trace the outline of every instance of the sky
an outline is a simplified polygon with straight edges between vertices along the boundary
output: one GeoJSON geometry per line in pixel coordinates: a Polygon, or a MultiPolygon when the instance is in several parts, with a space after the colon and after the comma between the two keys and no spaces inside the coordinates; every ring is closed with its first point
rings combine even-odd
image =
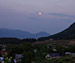
{"type": "Polygon", "coordinates": [[[75,6],[74,8],[75,4],[75,0],[0,0],[0,28],[5,28],[14,29],[26,31],[33,33],[35,33],[43,31],[48,32],[50,34],[54,34],[59,32],[67,28],[74,22],[75,22],[75,6]]]}

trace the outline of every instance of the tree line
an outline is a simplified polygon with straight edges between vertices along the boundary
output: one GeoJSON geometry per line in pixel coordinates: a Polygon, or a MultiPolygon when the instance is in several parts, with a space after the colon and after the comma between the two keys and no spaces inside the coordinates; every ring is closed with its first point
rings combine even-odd
{"type": "Polygon", "coordinates": [[[21,39],[15,38],[0,38],[0,44],[17,44],[25,42],[36,42],[36,39],[32,38],[21,39]]]}

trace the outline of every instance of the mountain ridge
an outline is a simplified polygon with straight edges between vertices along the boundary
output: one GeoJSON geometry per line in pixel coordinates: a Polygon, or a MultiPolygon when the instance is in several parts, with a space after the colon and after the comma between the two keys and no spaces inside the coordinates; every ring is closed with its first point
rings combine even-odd
{"type": "Polygon", "coordinates": [[[75,22],[72,24],[66,29],[56,34],[50,36],[44,37],[39,38],[38,40],[43,40],[56,39],[75,39],[75,22]]]}
{"type": "Polygon", "coordinates": [[[0,38],[5,37],[9,37],[14,38],[12,37],[24,39],[25,38],[34,38],[38,39],[40,37],[50,36],[49,35],[47,32],[40,32],[35,34],[31,34],[30,32],[19,30],[12,29],[4,28],[0,28],[0,38]],[[42,34],[41,35],[41,33],[42,33],[42,34]]]}

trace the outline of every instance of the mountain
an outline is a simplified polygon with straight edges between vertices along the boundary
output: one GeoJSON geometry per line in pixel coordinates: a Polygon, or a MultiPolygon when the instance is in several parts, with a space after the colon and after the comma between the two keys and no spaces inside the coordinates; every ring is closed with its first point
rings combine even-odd
{"type": "Polygon", "coordinates": [[[33,38],[34,38],[45,37],[50,35],[46,32],[38,32],[40,33],[33,34],[33,38]]]}
{"type": "Polygon", "coordinates": [[[43,40],[56,39],[75,39],[75,21],[73,24],[68,27],[68,28],[63,31],[53,35],[46,37],[39,38],[38,40],[43,40]]]}
{"type": "Polygon", "coordinates": [[[36,38],[36,39],[40,37],[44,37],[49,36],[49,34],[45,32],[41,32],[34,34],[32,34],[26,31],[16,30],[4,28],[0,28],[0,38],[3,37],[9,37],[13,38],[13,37],[22,39],[25,38],[36,38]]]}

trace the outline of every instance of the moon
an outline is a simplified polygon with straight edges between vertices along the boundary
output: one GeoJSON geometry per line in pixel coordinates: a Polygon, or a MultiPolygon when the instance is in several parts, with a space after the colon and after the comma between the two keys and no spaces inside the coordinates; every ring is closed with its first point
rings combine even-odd
{"type": "Polygon", "coordinates": [[[41,16],[42,14],[42,12],[39,12],[38,15],[41,16]]]}

